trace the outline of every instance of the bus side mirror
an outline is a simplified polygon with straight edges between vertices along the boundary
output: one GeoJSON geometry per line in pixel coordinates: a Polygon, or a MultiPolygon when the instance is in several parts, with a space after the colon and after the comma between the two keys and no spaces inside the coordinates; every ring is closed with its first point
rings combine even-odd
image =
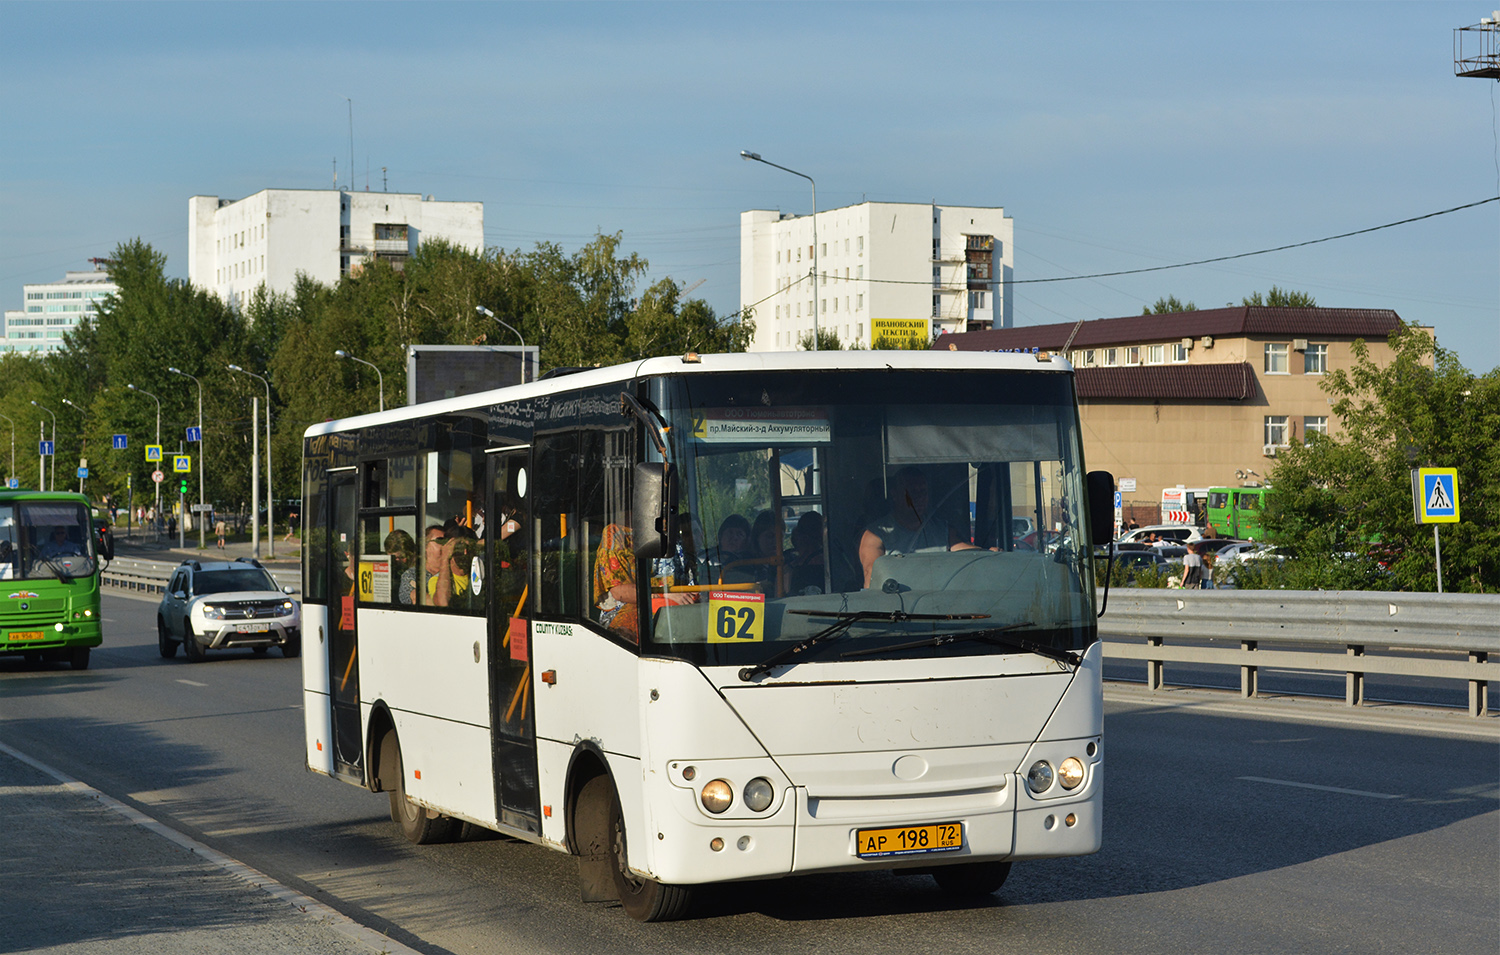
{"type": "Polygon", "coordinates": [[[677,526],[678,490],[675,468],[668,462],[642,462],[635,466],[632,515],[633,551],[636,558],[655,559],[673,552],[676,546],[677,526]]]}
{"type": "Polygon", "coordinates": [[[1102,545],[1113,539],[1114,521],[1114,476],[1108,471],[1092,471],[1087,473],[1087,484],[1091,531],[1091,545],[1102,545]]]}

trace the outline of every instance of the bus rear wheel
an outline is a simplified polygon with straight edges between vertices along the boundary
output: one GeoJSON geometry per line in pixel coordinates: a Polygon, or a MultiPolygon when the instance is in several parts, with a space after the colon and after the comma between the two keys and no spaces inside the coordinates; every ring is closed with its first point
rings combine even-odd
{"type": "Polygon", "coordinates": [[[575,817],[582,852],[603,850],[608,853],[614,884],[623,909],[633,919],[643,922],[673,921],[686,915],[692,892],[686,887],[661,883],[632,873],[627,866],[626,833],[619,801],[608,776],[598,775],[587,781],[580,791],[575,808],[575,817]]]}
{"type": "Polygon", "coordinates": [[[404,768],[394,732],[387,734],[384,745],[395,747],[396,761],[395,785],[388,792],[392,820],[397,824],[403,835],[409,842],[420,845],[436,844],[452,841],[456,826],[454,820],[448,817],[431,815],[426,808],[412,801],[406,794],[404,768]]]}
{"type": "Polygon", "coordinates": [[[961,864],[938,867],[932,871],[932,876],[943,890],[952,895],[975,898],[991,895],[1002,887],[1010,872],[1013,863],[1006,861],[961,864]]]}

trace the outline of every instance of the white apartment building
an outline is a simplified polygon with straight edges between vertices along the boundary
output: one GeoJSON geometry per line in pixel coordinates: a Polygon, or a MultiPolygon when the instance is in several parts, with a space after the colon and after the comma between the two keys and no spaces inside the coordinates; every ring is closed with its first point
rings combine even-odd
{"type": "Polygon", "coordinates": [[[751,351],[793,350],[812,329],[815,310],[820,331],[836,333],[844,346],[870,346],[874,324],[883,319],[924,322],[929,335],[1011,327],[1014,313],[1004,282],[1013,274],[1013,222],[999,207],[969,207],[916,203],[869,202],[816,213],[816,241],[813,218],[755,209],[741,213],[741,308],[753,307],[756,329],[751,351]],[[815,258],[818,275],[815,287],[812,276],[815,258]]]}
{"type": "Polygon", "coordinates": [[[40,354],[61,349],[65,332],[76,327],[83,318],[94,313],[98,301],[118,291],[118,286],[111,282],[107,271],[99,269],[91,271],[67,271],[63,280],[52,283],[23,285],[24,307],[19,310],[5,310],[3,336],[0,340],[0,352],[8,351],[40,354]]]}
{"type": "Polygon", "coordinates": [[[299,271],[328,286],[376,259],[388,260],[399,269],[424,240],[440,239],[480,252],[484,247],[483,202],[438,201],[418,194],[333,190],[266,189],[238,201],[195,195],[189,202],[189,280],[194,286],[211,290],[236,308],[244,308],[260,284],[279,294],[291,291],[299,271]]]}

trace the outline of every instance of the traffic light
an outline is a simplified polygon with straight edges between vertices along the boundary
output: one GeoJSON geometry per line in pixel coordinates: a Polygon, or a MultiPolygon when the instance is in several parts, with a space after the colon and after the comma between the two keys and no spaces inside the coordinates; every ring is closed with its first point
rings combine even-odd
{"type": "Polygon", "coordinates": [[[179,494],[186,496],[188,489],[188,482],[186,478],[181,478],[179,485],[179,494]]]}

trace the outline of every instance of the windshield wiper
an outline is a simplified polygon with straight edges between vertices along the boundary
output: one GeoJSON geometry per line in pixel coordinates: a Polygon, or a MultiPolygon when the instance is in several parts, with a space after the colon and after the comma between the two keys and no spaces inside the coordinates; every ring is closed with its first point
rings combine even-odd
{"type": "Polygon", "coordinates": [[[936,620],[986,619],[988,614],[912,614],[901,611],[886,611],[828,612],[812,610],[792,610],[788,613],[812,616],[828,616],[837,618],[833,624],[790,647],[781,651],[759,664],[741,669],[737,676],[744,682],[749,682],[757,675],[767,672],[791,657],[802,653],[820,643],[835,639],[855,623],[868,620],[879,620],[897,623],[909,621],[936,620]]]}
{"type": "Polygon", "coordinates": [[[1000,646],[1036,654],[1076,667],[1081,666],[1081,658],[1073,651],[1061,650],[1019,637],[1004,637],[1000,635],[1021,628],[1033,626],[1032,622],[1023,622],[1001,627],[984,629],[954,634],[948,634],[902,644],[853,650],[842,654],[843,658],[871,655],[924,647],[936,647],[958,642],[980,640],[1000,646]]]}

